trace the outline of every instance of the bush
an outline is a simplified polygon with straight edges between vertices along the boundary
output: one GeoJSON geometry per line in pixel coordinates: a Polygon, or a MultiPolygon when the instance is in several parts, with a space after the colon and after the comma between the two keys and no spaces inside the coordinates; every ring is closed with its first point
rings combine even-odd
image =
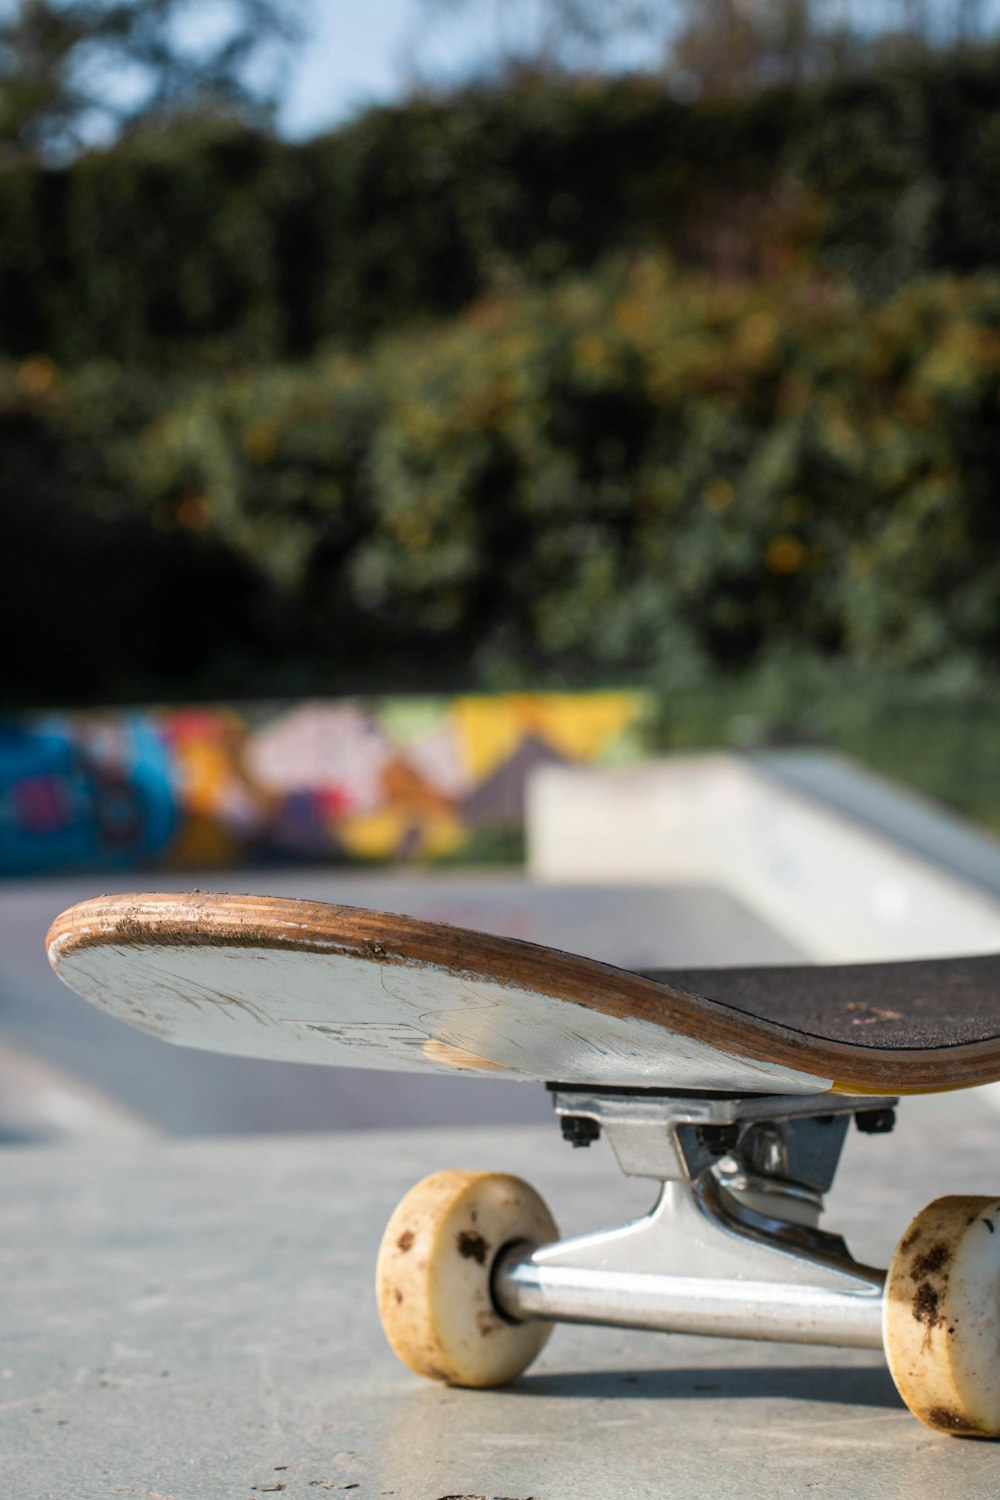
{"type": "Polygon", "coordinates": [[[679,105],[655,79],[557,80],[529,77],[505,88],[477,87],[442,100],[374,110],[327,138],[294,146],[215,121],[139,136],[56,172],[19,167],[0,173],[0,349],[17,359],[44,352],[62,365],[107,358],[138,363],[276,361],[307,356],[333,343],[360,348],[376,335],[423,318],[451,315],[475,298],[590,270],[615,251],[666,250],[681,264],[742,280],[813,266],[850,279],[867,299],[892,296],[910,276],[1000,268],[1000,53],[932,55],[857,80],[762,94],[739,102],[679,105]]]}
{"type": "Polygon", "coordinates": [[[1000,472],[1000,279],[938,279],[914,285],[881,307],[869,308],[854,289],[804,277],[778,284],[723,288],[650,257],[574,282],[484,300],[451,324],[382,341],[369,356],[209,376],[147,377],[97,365],[63,376],[46,360],[29,360],[0,375],[0,426],[10,513],[0,589],[7,633],[22,644],[8,680],[19,701],[306,691],[420,685],[432,689],[640,680],[678,688],[713,670],[736,671],[789,649],[903,668],[994,669],[1000,657],[1000,522],[994,497],[1000,472]]]}

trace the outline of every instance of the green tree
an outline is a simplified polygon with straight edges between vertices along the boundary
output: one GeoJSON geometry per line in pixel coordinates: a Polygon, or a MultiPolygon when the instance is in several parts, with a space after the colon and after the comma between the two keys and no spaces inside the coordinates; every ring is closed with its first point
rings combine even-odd
{"type": "Polygon", "coordinates": [[[87,144],[182,115],[220,113],[263,124],[270,117],[292,45],[298,37],[297,0],[0,0],[0,163],[24,159],[65,160],[87,144]]]}

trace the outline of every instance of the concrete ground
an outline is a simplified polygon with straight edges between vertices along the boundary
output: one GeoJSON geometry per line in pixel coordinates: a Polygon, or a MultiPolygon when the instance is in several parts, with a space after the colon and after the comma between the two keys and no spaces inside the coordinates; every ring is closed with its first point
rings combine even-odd
{"type": "Polygon", "coordinates": [[[0,883],[0,1138],[14,1139],[30,1127],[4,1113],[3,1076],[24,1068],[15,1060],[4,1070],[4,1043],[60,1071],[60,1089],[69,1074],[105,1094],[116,1117],[127,1111],[147,1125],[174,1135],[540,1121],[545,1118],[545,1099],[520,1084],[494,1080],[484,1089],[478,1081],[262,1062],[167,1046],[106,1016],[72,994],[51,974],[43,950],[48,923],[65,907],[105,890],[205,888],[300,896],[412,914],[544,943],[626,966],[786,962],[800,957],[794,948],[739,901],[714,887],[534,886],[519,875],[461,871],[446,873],[373,873],[298,869],[169,876],[159,873],[0,883]]]}
{"type": "MultiPolygon", "coordinates": [[[[652,1184],[622,1179],[605,1144],[572,1152],[550,1126],[11,1149],[0,1158],[0,1447],[4,1494],[22,1500],[251,1500],[271,1492],[292,1500],[332,1493],[414,1500],[505,1496],[515,1500],[774,1500],[815,1494],[829,1500],[924,1500],[936,1494],[983,1500],[1000,1492],[1000,1445],[936,1436],[903,1410],[879,1354],[559,1327],[536,1366],[505,1392],[468,1392],[428,1385],[398,1365],[380,1335],[370,1284],[382,1224],[402,1193],[424,1173],[448,1165],[514,1169],[531,1179],[546,1196],[564,1233],[612,1222],[646,1208],[652,1184]]],[[[884,1263],[914,1211],[940,1193],[1000,1191],[997,1118],[976,1095],[909,1100],[892,1137],[851,1135],[828,1217],[861,1259],[884,1263]]]]}

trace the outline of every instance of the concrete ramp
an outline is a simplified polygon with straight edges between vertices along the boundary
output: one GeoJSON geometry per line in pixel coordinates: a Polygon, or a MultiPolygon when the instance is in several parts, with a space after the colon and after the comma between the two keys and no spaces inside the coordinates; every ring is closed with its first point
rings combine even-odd
{"type": "Polygon", "coordinates": [[[721,754],[673,758],[622,768],[547,767],[536,773],[529,790],[529,859],[532,876],[539,881],[708,885],[728,891],[794,945],[819,962],[872,961],[1000,951],[1000,842],[935,805],[838,757],[823,753],[794,751],[756,756],[721,754]]]}

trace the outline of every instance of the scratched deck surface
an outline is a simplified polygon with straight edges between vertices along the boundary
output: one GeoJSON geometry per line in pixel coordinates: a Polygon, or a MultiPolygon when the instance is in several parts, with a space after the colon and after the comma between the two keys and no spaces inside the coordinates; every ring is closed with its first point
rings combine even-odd
{"type": "MultiPolygon", "coordinates": [[[[547,1116],[542,1093],[495,1079],[484,1090],[478,1078],[312,1068],[182,1048],[172,1048],[82,1002],[55,977],[45,957],[42,935],[57,913],[95,893],[93,880],[82,876],[59,881],[7,883],[0,892],[0,1037],[88,1080],[132,1111],[171,1134],[191,1135],[450,1125],[475,1117],[480,1124],[537,1123],[547,1116]]],[[[722,962],[777,963],[799,960],[804,956],[735,899],[715,887],[538,886],[517,875],[468,870],[456,874],[317,869],[269,870],[240,873],[239,884],[276,894],[388,909],[540,942],[625,966],[722,962]]],[[[138,876],[102,877],[105,889],[134,890],[138,876]]],[[[204,886],[226,885],[226,875],[202,876],[204,886]]],[[[174,875],[177,890],[189,885],[191,876],[174,875]]]]}
{"type": "MultiPolygon", "coordinates": [[[[557,1329],[538,1365],[506,1392],[470,1393],[429,1386],[398,1366],[381,1339],[370,1289],[375,1249],[388,1211],[416,1177],[445,1164],[518,1169],[542,1189],[566,1233],[644,1209],[651,1185],[621,1179],[604,1144],[573,1153],[551,1127],[502,1131],[452,1131],[164,1144],[139,1149],[42,1148],[6,1153],[0,1175],[0,1279],[3,1307],[0,1413],[3,1493],[21,1500],[252,1500],[264,1494],[310,1500],[351,1484],[350,1499],[438,1500],[440,1496],[502,1496],[528,1500],[755,1500],[816,1494],[828,1500],[924,1500],[935,1493],[994,1500],[1000,1481],[999,1448],[931,1434],[903,1409],[877,1354],[571,1328],[557,1329]]],[[[882,1262],[912,1211],[941,1192],[997,1192],[996,1117],[976,1094],[905,1102],[895,1136],[850,1137],[829,1217],[861,1257],[882,1262]]]]}
{"type": "Polygon", "coordinates": [[[193,892],[99,897],[64,912],[49,929],[48,948],[51,964],[70,987],[110,1013],[165,1041],[277,1060],[437,1072],[492,1073],[511,1078],[611,1085],[810,1093],[830,1090],[903,1094],[1000,1080],[1000,958],[985,956],[917,963],[728,971],[659,971],[652,977],[515,940],[384,912],[278,898],[193,892]]]}

